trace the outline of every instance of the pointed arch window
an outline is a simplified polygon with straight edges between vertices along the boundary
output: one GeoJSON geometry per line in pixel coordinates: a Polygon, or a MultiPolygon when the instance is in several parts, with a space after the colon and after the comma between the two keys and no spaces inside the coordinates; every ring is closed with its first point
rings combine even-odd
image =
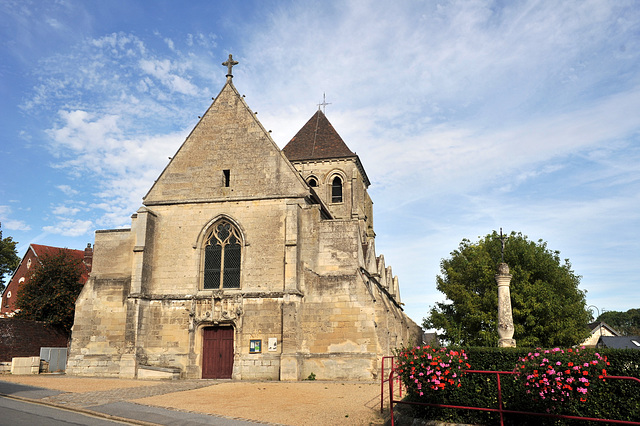
{"type": "Polygon", "coordinates": [[[343,200],[343,196],[342,179],[338,176],[337,176],[333,178],[331,190],[331,199],[332,203],[341,203],[343,200]]]}
{"type": "Polygon", "coordinates": [[[240,288],[240,276],[242,249],[241,241],[242,241],[241,235],[237,228],[230,222],[226,220],[221,220],[215,224],[207,234],[205,238],[204,271],[204,289],[227,289],[240,288]]]}
{"type": "Polygon", "coordinates": [[[317,187],[318,185],[317,181],[315,177],[310,177],[308,180],[308,185],[311,187],[317,187]]]}

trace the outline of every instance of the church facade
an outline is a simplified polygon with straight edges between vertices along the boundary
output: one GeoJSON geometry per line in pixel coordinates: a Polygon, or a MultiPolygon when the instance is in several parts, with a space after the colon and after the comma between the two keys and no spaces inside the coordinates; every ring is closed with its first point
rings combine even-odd
{"type": "Polygon", "coordinates": [[[318,379],[370,380],[376,378],[382,357],[402,345],[422,343],[422,329],[403,313],[397,278],[376,253],[372,203],[367,191],[370,182],[357,155],[349,149],[320,109],[281,151],[233,85],[231,71],[223,88],[144,198],[142,207],[132,216],[131,229],[97,230],[95,236],[92,273],[77,301],[66,374],[131,378],[161,377],[302,380],[313,374],[318,379]]]}

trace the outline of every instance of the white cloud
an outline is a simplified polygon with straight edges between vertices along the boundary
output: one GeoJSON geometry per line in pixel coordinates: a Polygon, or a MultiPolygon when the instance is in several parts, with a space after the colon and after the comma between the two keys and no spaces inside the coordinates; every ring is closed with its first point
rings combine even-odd
{"type": "Polygon", "coordinates": [[[68,219],[59,221],[56,225],[43,227],[43,231],[48,233],[71,237],[75,237],[89,234],[93,232],[94,226],[90,220],[69,220],[68,219]]]}
{"type": "Polygon", "coordinates": [[[73,111],[63,111],[58,112],[63,124],[61,127],[55,128],[48,131],[55,144],[57,149],[78,151],[83,150],[94,151],[98,151],[102,148],[106,148],[113,143],[113,136],[119,135],[119,128],[117,122],[119,118],[117,115],[109,115],[98,117],[86,111],[79,110],[73,111]]]}
{"type": "Polygon", "coordinates": [[[27,231],[31,230],[31,227],[23,221],[14,219],[11,218],[12,209],[8,206],[0,205],[0,224],[3,228],[7,230],[18,231],[27,231]]]}
{"type": "Polygon", "coordinates": [[[176,71],[183,71],[187,64],[184,63],[178,64],[173,63],[167,59],[161,60],[150,60],[144,59],[140,61],[140,67],[143,71],[156,78],[166,87],[172,91],[189,95],[196,95],[198,91],[195,85],[194,85],[185,78],[177,74],[176,71]]]}
{"type": "Polygon", "coordinates": [[[2,226],[8,230],[21,231],[27,231],[31,230],[31,227],[23,221],[19,220],[7,219],[9,220],[2,221],[2,226]]]}
{"type": "Polygon", "coordinates": [[[47,24],[49,25],[56,30],[60,30],[65,28],[64,27],[61,22],[54,18],[50,18],[46,19],[47,24]]]}
{"type": "Polygon", "coordinates": [[[78,208],[74,207],[70,207],[66,205],[59,205],[54,207],[53,207],[51,211],[54,215],[59,216],[71,216],[75,215],[79,212],[82,211],[78,208]]]}
{"type": "Polygon", "coordinates": [[[76,190],[72,188],[68,185],[57,185],[59,186],[55,186],[66,195],[69,196],[71,196],[79,194],[79,191],[76,190]]]}

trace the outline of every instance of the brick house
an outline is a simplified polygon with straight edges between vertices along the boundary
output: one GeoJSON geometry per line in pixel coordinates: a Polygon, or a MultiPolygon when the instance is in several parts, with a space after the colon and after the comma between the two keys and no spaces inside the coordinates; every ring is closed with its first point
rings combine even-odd
{"type": "Polygon", "coordinates": [[[80,283],[85,284],[91,271],[93,250],[90,244],[83,250],[78,250],[35,244],[30,245],[7,285],[2,294],[0,309],[0,318],[13,316],[17,308],[16,303],[18,290],[29,278],[33,270],[32,268],[39,262],[42,257],[55,254],[59,251],[63,250],[69,253],[75,258],[82,261],[84,268],[84,272],[81,278],[80,283]]]}

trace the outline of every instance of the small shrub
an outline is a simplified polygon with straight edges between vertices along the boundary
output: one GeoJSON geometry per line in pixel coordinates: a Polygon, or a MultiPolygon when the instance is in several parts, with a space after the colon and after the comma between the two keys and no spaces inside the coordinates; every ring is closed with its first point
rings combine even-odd
{"type": "Polygon", "coordinates": [[[417,347],[399,351],[397,355],[397,373],[401,375],[407,388],[419,396],[423,396],[425,392],[442,390],[446,387],[460,387],[461,374],[470,367],[467,356],[463,350],[456,351],[445,348],[438,348],[429,346],[417,347]]]}
{"type": "Polygon", "coordinates": [[[589,386],[596,380],[604,380],[607,374],[606,367],[609,364],[606,357],[602,357],[598,352],[586,351],[570,348],[565,350],[558,348],[544,350],[538,348],[519,360],[516,370],[519,374],[520,381],[524,386],[526,394],[531,396],[534,400],[547,406],[546,411],[554,410],[557,403],[565,403],[586,402],[589,386]]]}

